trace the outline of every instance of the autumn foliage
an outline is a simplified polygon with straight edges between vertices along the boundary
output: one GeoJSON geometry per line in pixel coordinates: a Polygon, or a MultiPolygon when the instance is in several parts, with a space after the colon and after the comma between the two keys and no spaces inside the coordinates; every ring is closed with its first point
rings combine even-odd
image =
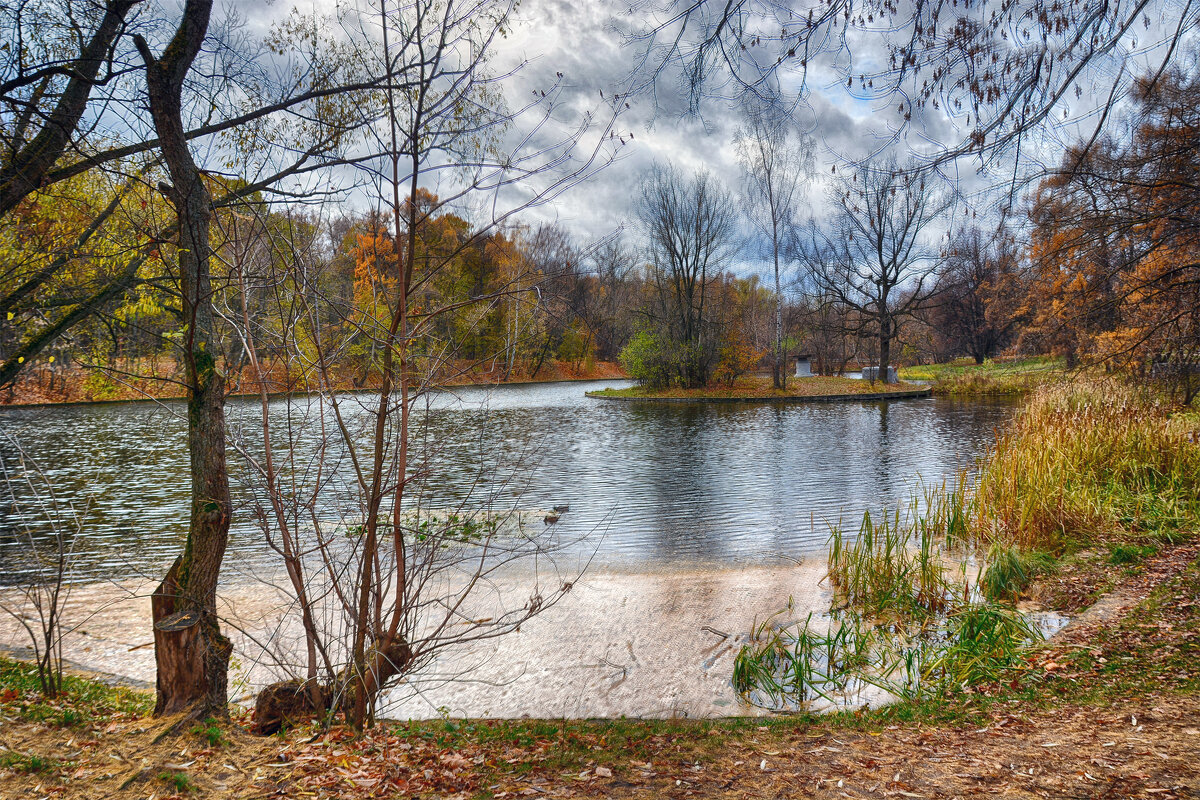
{"type": "Polygon", "coordinates": [[[1197,233],[1200,211],[1200,110],[1200,78],[1175,71],[1139,81],[1136,94],[1137,114],[1131,139],[1106,138],[1067,152],[1057,174],[1041,183],[1032,210],[1034,230],[1029,254],[1035,277],[1028,303],[1034,321],[1025,335],[1043,349],[1067,356],[1069,362],[1095,362],[1166,380],[1182,401],[1191,402],[1200,386],[1200,237],[1197,233]]]}

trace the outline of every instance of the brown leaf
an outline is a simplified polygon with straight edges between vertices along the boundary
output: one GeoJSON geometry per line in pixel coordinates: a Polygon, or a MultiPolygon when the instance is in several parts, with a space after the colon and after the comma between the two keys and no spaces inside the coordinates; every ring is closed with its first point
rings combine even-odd
{"type": "Polygon", "coordinates": [[[464,769],[472,765],[472,761],[459,753],[451,752],[440,756],[439,761],[444,765],[453,770],[464,769]]]}

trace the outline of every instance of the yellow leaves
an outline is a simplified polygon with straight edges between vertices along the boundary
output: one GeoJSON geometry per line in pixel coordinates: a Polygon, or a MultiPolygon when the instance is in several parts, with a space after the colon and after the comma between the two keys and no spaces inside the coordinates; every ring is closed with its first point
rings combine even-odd
{"type": "Polygon", "coordinates": [[[160,295],[147,286],[140,286],[131,302],[127,302],[118,308],[114,313],[114,317],[126,322],[136,319],[145,319],[167,313],[159,301],[160,295]]]}

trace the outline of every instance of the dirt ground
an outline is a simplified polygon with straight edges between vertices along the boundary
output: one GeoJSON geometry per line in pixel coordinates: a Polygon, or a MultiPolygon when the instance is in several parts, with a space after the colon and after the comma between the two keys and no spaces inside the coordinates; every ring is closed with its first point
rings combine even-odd
{"type": "Polygon", "coordinates": [[[984,727],[889,727],[879,731],[847,732],[804,726],[754,728],[710,746],[689,736],[653,735],[643,745],[647,758],[560,771],[537,767],[556,743],[551,739],[528,748],[510,746],[446,748],[397,736],[372,736],[368,755],[358,740],[340,738],[338,731],[315,742],[261,739],[236,730],[228,742],[213,748],[196,736],[152,742],[158,728],[143,721],[115,722],[95,733],[73,736],[33,726],[4,724],[0,738],[7,749],[71,760],[73,768],[62,783],[24,774],[0,775],[0,797],[140,798],[172,796],[166,775],[186,773],[192,796],[240,798],[295,797],[393,797],[415,795],[435,797],[689,797],[712,798],[873,797],[946,798],[973,796],[1083,798],[1127,797],[1200,798],[1200,702],[1195,698],[1152,697],[1110,709],[1071,707],[1030,715],[998,711],[984,727]],[[533,764],[525,775],[487,775],[498,762],[533,764]]]}

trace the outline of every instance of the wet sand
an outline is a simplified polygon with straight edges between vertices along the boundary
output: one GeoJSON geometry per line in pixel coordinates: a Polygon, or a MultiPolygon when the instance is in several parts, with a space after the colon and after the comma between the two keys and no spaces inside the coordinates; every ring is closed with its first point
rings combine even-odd
{"type": "MultiPolygon", "coordinates": [[[[793,566],[651,572],[599,572],[582,577],[564,599],[507,637],[450,650],[422,674],[398,687],[384,703],[380,715],[398,719],[432,718],[444,713],[457,717],[710,717],[766,713],[740,702],[731,684],[733,657],[755,623],[784,608],[791,596],[796,619],[830,608],[824,559],[812,559],[793,566]]],[[[149,601],[152,583],[94,583],[75,587],[68,603],[66,657],[85,667],[153,682],[154,666],[149,601]]],[[[220,602],[236,647],[229,689],[233,698],[246,698],[278,674],[263,656],[263,642],[289,643],[298,631],[297,615],[282,613],[283,597],[271,586],[242,579],[222,591],[220,602]]],[[[6,615],[0,622],[0,645],[20,647],[29,644],[14,620],[6,615]]]]}

